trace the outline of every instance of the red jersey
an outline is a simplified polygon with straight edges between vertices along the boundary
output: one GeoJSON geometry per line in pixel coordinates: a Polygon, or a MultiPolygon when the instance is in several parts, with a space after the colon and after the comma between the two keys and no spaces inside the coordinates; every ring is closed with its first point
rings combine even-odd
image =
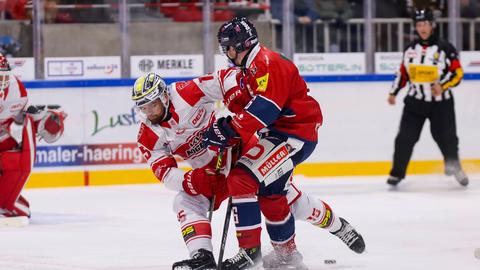
{"type": "Polygon", "coordinates": [[[293,63],[281,55],[257,44],[248,55],[245,68],[235,72],[231,69],[219,71],[220,84],[224,94],[224,103],[235,115],[231,123],[244,142],[248,141],[255,132],[265,128],[305,141],[317,142],[317,130],[322,123],[323,118],[319,104],[314,98],[308,95],[308,87],[293,63]]]}

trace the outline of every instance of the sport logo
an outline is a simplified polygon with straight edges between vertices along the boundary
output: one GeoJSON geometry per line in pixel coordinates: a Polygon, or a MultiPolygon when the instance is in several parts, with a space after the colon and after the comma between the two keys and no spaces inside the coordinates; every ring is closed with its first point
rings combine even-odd
{"type": "Polygon", "coordinates": [[[199,108],[192,120],[191,123],[195,126],[197,126],[198,122],[202,119],[206,112],[205,108],[199,108]]]}
{"type": "Polygon", "coordinates": [[[262,176],[264,176],[268,174],[275,166],[279,164],[288,157],[288,152],[287,147],[283,146],[275,152],[260,166],[258,170],[262,176]]]}
{"type": "Polygon", "coordinates": [[[142,59],[139,63],[138,65],[140,70],[143,72],[150,72],[152,69],[154,65],[153,61],[149,59],[142,59]]]}

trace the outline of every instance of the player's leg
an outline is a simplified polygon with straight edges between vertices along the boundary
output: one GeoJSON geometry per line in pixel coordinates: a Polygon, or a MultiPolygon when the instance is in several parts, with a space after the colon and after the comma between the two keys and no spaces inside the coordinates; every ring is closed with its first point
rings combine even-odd
{"type": "Polygon", "coordinates": [[[445,173],[448,175],[454,175],[457,181],[463,186],[468,185],[469,181],[467,176],[463,170],[459,160],[458,149],[458,145],[459,141],[457,136],[456,127],[456,123],[453,97],[450,99],[437,103],[432,112],[430,119],[432,136],[439,147],[444,158],[445,166],[445,173]]]}
{"type": "Polygon", "coordinates": [[[414,147],[420,136],[426,117],[410,110],[410,106],[405,105],[402,116],[398,133],[395,140],[395,146],[393,158],[393,164],[387,183],[393,186],[397,185],[405,177],[408,164],[410,160],[414,147]]]}
{"type": "Polygon", "coordinates": [[[258,189],[258,184],[249,173],[241,168],[234,167],[227,177],[227,181],[229,193],[232,198],[232,209],[239,249],[238,253],[234,256],[222,262],[222,269],[228,270],[231,269],[244,269],[253,267],[259,264],[261,260],[261,216],[257,198],[255,194],[258,189]]]}
{"type": "Polygon", "coordinates": [[[287,197],[290,206],[290,210],[297,221],[298,220],[306,221],[317,227],[328,230],[331,233],[337,236],[352,250],[357,253],[362,253],[365,249],[365,244],[362,236],[351,226],[349,226],[345,219],[338,216],[327,203],[308,194],[301,191],[292,183],[288,190],[287,197]],[[346,235],[350,236],[347,239],[346,235]]]}
{"type": "Polygon", "coordinates": [[[216,265],[212,250],[213,250],[211,240],[212,232],[210,223],[207,217],[207,213],[210,203],[206,197],[200,195],[198,196],[191,196],[184,192],[179,192],[175,198],[173,207],[181,228],[181,232],[189,253],[190,259],[184,260],[173,264],[173,269],[215,269],[216,265]]]}
{"type": "Polygon", "coordinates": [[[20,195],[27,181],[34,163],[35,153],[35,130],[33,122],[30,117],[26,117],[22,133],[22,137],[21,150],[13,150],[0,153],[0,166],[1,170],[0,181],[0,208],[4,214],[0,214],[4,217],[24,217],[28,218],[30,216],[29,203],[25,198],[20,195]]]}
{"type": "Polygon", "coordinates": [[[237,182],[239,186],[245,183],[245,179],[249,179],[248,183],[256,183],[256,185],[250,184],[253,188],[248,191],[256,191],[258,196],[261,212],[265,216],[267,229],[275,252],[263,258],[263,267],[273,267],[272,263],[278,264],[281,256],[282,267],[294,266],[301,268],[302,257],[296,248],[295,241],[295,228],[294,219],[290,212],[286,197],[286,192],[290,177],[293,171],[294,166],[305,159],[313,150],[312,146],[306,147],[305,143],[279,135],[269,134],[271,135],[261,137],[256,145],[248,150],[246,154],[241,157],[237,164],[236,168],[241,173],[229,175],[229,192],[237,191],[237,195],[243,193],[242,188],[233,189],[233,183],[237,182]],[[273,258],[276,260],[269,260],[273,258]]]}

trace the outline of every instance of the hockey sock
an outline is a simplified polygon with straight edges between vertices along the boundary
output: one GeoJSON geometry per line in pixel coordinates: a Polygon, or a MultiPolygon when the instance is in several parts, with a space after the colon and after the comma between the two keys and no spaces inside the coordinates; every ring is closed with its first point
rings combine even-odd
{"type": "Polygon", "coordinates": [[[236,226],[236,234],[238,242],[240,247],[245,249],[258,247],[262,244],[260,243],[261,231],[261,219],[260,208],[256,196],[250,196],[252,197],[240,198],[236,197],[232,198],[232,202],[233,206],[232,208],[235,226],[236,226]]]}

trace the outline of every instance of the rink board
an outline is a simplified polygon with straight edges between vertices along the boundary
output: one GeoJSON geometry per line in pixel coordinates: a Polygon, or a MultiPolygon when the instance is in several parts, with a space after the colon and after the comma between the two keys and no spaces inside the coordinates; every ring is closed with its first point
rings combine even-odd
{"type": "MultiPolygon", "coordinates": [[[[158,182],[145,164],[142,155],[136,147],[136,137],[140,120],[136,114],[130,101],[130,86],[133,80],[93,80],[89,81],[47,81],[27,83],[31,104],[60,104],[68,114],[63,138],[52,145],[39,142],[34,171],[26,187],[76,186],[142,183],[153,183],[158,182]]],[[[295,173],[313,177],[364,175],[387,175],[390,168],[394,138],[397,132],[403,105],[400,96],[396,106],[389,106],[386,101],[391,82],[391,76],[373,75],[375,76],[351,76],[307,77],[311,95],[319,101],[324,115],[324,124],[319,130],[319,142],[315,151],[307,161],[296,169],[295,173]]],[[[480,136],[480,110],[478,103],[480,96],[478,76],[470,76],[471,80],[466,80],[455,90],[455,97],[458,133],[460,140],[460,155],[467,172],[480,172],[480,144],[477,140],[480,136]]],[[[410,174],[441,173],[443,169],[440,152],[429,133],[428,122],[424,128],[420,141],[416,146],[409,170],[410,174]]]]}

